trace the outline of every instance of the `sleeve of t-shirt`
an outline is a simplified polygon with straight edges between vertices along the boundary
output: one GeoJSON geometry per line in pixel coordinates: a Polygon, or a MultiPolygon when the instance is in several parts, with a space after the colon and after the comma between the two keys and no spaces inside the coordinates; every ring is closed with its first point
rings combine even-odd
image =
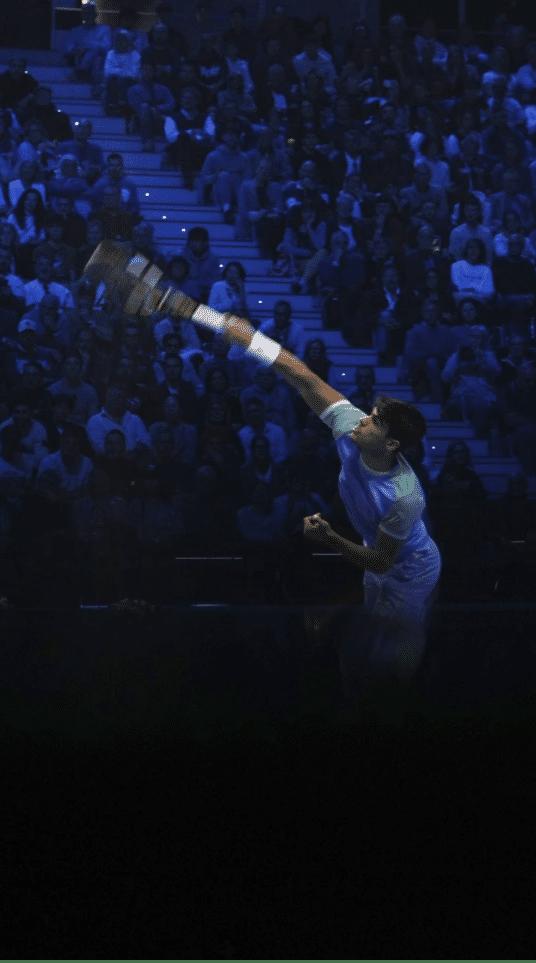
{"type": "Polygon", "coordinates": [[[326,408],[319,416],[322,421],[331,429],[333,436],[335,440],[352,431],[364,416],[365,418],[367,414],[346,399],[344,399],[334,403],[326,408]]]}
{"type": "Polygon", "coordinates": [[[404,540],[408,537],[417,521],[421,518],[425,506],[422,496],[417,489],[410,494],[401,496],[393,505],[387,515],[382,518],[378,527],[388,535],[396,539],[404,540]]]}

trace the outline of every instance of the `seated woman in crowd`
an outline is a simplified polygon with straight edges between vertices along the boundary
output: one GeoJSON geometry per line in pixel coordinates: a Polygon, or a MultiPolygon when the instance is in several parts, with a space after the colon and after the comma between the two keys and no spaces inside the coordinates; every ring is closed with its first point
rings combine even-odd
{"type": "Polygon", "coordinates": [[[485,303],[493,298],[495,292],[495,288],[492,271],[486,262],[486,251],[484,243],[479,238],[473,238],[466,243],[462,259],[453,262],[451,269],[451,278],[454,299],[458,300],[470,296],[485,303]]]}

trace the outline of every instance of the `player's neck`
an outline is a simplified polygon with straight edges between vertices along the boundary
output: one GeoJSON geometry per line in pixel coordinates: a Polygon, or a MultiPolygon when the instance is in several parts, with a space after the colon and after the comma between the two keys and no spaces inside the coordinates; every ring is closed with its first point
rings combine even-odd
{"type": "Polygon", "coordinates": [[[386,473],[395,469],[398,463],[397,455],[375,456],[368,452],[366,453],[361,450],[361,455],[364,465],[373,471],[386,473]]]}

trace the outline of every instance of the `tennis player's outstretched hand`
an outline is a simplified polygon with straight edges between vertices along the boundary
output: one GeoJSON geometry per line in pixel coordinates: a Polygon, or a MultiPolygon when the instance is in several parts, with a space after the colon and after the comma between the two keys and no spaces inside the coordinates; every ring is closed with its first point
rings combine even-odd
{"type": "Polygon", "coordinates": [[[326,542],[333,531],[328,521],[322,518],[320,512],[313,515],[304,517],[304,536],[311,539],[321,542],[326,542]]]}

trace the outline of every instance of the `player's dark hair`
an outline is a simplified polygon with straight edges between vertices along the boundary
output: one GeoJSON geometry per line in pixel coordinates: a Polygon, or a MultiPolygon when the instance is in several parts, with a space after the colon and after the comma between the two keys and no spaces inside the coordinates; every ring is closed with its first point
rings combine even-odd
{"type": "Polygon", "coordinates": [[[375,403],[379,417],[388,427],[389,436],[398,441],[402,453],[406,449],[417,445],[425,435],[427,426],[425,418],[414,404],[383,395],[377,398],[375,403]]]}

